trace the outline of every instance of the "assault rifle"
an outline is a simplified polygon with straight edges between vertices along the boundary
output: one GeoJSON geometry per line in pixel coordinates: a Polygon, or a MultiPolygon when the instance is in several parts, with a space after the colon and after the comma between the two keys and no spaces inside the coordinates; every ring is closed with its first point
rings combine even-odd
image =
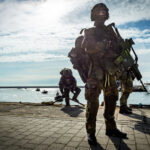
{"type": "Polygon", "coordinates": [[[126,70],[130,72],[133,77],[137,79],[137,80],[141,82],[142,85],[144,90],[147,92],[147,90],[143,83],[141,79],[142,79],[142,76],[138,68],[138,64],[137,63],[138,59],[137,55],[134,50],[132,46],[134,44],[135,44],[133,40],[131,39],[133,38],[127,39],[123,39],[120,34],[118,30],[115,26],[115,23],[113,23],[109,25],[113,27],[113,30],[118,40],[118,42],[121,48],[120,49],[120,56],[119,56],[115,59],[115,63],[119,68],[120,66],[120,71],[122,67],[126,70]],[[130,53],[131,49],[135,57],[135,60],[131,55],[130,53]]]}

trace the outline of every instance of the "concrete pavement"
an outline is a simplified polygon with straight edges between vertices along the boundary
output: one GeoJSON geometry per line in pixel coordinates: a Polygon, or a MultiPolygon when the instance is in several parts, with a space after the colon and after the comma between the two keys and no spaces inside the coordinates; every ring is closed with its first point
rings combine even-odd
{"type": "Polygon", "coordinates": [[[77,106],[65,107],[61,105],[59,106],[54,106],[26,105],[14,103],[0,103],[0,150],[102,150],[104,149],[109,150],[113,150],[117,149],[122,150],[150,150],[150,109],[139,109],[135,108],[132,115],[125,115],[119,114],[119,108],[116,108],[116,112],[115,115],[117,123],[118,128],[128,134],[128,139],[123,140],[118,138],[113,137],[109,137],[105,135],[105,126],[103,116],[103,107],[100,107],[98,112],[97,123],[96,135],[98,142],[98,147],[93,147],[88,144],[86,135],[85,126],[85,109],[77,106]]]}

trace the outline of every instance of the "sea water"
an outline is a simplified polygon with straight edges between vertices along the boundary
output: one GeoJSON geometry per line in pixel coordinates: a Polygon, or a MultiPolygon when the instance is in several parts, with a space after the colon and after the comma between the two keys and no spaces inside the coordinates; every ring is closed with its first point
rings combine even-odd
{"type": "MultiPolygon", "coordinates": [[[[46,88],[48,89],[41,88],[40,91],[36,91],[36,89],[31,89],[29,88],[25,89],[23,88],[19,89],[11,88],[9,89],[5,88],[1,88],[0,91],[0,102],[24,102],[39,103],[43,102],[54,101],[54,97],[56,96],[56,93],[60,90],[56,88],[46,88]],[[49,92],[47,94],[43,94],[42,91],[45,90],[49,92]]],[[[129,97],[128,102],[128,104],[138,104],[140,103],[145,104],[150,104],[150,94],[148,94],[145,92],[132,92],[129,97]]],[[[86,104],[86,101],[84,97],[84,88],[82,88],[81,91],[80,96],[79,94],[78,99],[81,103],[86,104]]],[[[103,100],[103,91],[100,95],[99,99],[100,105],[103,100]]],[[[71,106],[72,105],[75,105],[76,103],[72,101],[70,101],[71,106]]],[[[70,97],[72,97],[74,95],[70,93],[70,97]]],[[[119,105],[119,101],[117,101],[118,106],[119,105]]],[[[62,103],[63,104],[65,104],[64,100],[62,103]]],[[[119,93],[119,98],[120,96],[120,91],[119,93]]]]}

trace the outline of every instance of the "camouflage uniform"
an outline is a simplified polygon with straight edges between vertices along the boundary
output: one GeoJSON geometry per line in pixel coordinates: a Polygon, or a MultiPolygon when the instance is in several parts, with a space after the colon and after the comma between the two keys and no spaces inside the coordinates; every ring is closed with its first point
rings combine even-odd
{"type": "Polygon", "coordinates": [[[69,96],[70,90],[74,95],[72,99],[76,99],[78,96],[80,92],[81,91],[79,87],[77,87],[76,83],[76,79],[71,75],[67,74],[69,75],[63,75],[62,73],[62,75],[59,82],[59,87],[62,94],[65,99],[66,104],[67,106],[70,105],[69,98],[69,96]]]}
{"type": "Polygon", "coordinates": [[[133,80],[131,75],[129,75],[131,74],[127,72],[123,74],[125,77],[120,78],[121,94],[120,101],[120,109],[123,109],[121,108],[126,109],[127,107],[127,100],[129,96],[132,91],[133,87],[133,80]]]}
{"type": "Polygon", "coordinates": [[[113,37],[111,33],[108,31],[106,26],[101,26],[103,27],[95,27],[85,30],[85,35],[82,46],[89,55],[91,59],[91,63],[89,73],[88,79],[86,84],[85,93],[85,97],[87,101],[86,116],[86,127],[87,133],[91,134],[95,133],[96,127],[96,118],[98,110],[99,104],[99,96],[101,92],[102,89],[104,93],[105,108],[104,113],[105,122],[106,126],[106,130],[111,130],[116,129],[116,123],[114,117],[116,102],[118,99],[118,92],[115,75],[112,72],[116,70],[115,69],[113,70],[113,61],[112,61],[116,56],[116,47],[117,45],[115,37],[113,37]],[[108,45],[110,40],[112,45],[108,45]]]}

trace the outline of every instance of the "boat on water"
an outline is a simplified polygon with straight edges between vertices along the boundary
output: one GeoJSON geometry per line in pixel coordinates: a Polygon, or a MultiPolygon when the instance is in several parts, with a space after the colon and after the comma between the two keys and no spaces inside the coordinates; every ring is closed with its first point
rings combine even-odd
{"type": "Polygon", "coordinates": [[[36,91],[40,91],[40,88],[36,88],[36,91]]]}
{"type": "Polygon", "coordinates": [[[47,94],[49,92],[45,90],[44,91],[43,89],[42,94],[47,94]]]}

